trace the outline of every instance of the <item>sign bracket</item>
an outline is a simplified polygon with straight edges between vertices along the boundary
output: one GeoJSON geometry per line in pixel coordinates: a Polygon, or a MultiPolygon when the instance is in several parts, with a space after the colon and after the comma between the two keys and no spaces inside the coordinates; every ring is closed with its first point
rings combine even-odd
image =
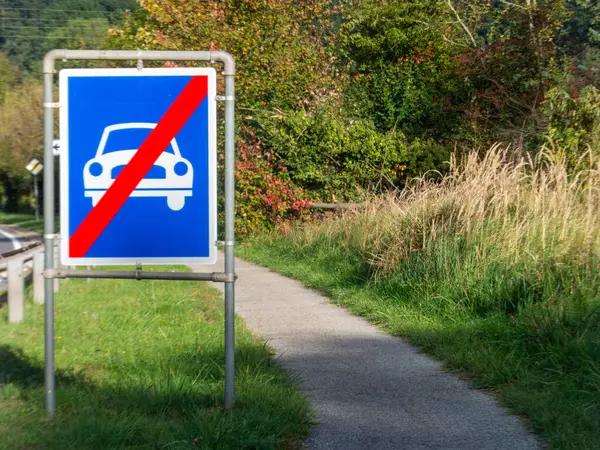
{"type": "Polygon", "coordinates": [[[51,279],[84,278],[109,279],[124,279],[147,280],[164,280],[187,281],[199,281],[222,282],[224,283],[237,281],[237,274],[230,274],[222,272],[201,273],[195,272],[173,272],[143,271],[140,264],[135,271],[92,270],[62,269],[46,269],[44,272],[44,279],[51,279]]]}

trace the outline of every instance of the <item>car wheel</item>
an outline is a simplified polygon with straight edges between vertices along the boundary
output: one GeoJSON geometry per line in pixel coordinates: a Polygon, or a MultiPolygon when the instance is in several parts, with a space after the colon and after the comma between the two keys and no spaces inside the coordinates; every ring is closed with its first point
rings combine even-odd
{"type": "Polygon", "coordinates": [[[170,209],[174,211],[176,211],[180,210],[184,207],[185,203],[185,197],[182,195],[170,195],[167,199],[167,204],[170,209]]]}

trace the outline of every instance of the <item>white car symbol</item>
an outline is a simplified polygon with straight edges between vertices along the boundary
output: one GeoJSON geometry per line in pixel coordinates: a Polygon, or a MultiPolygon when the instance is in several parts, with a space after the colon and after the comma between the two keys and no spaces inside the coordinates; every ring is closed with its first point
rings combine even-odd
{"type": "MultiPolygon", "coordinates": [[[[83,173],[85,196],[91,197],[93,207],[97,204],[116,178],[122,169],[129,163],[148,134],[156,127],[156,123],[123,123],[109,126],[105,128],[95,156],[85,164],[83,173]]],[[[177,142],[174,138],[161,154],[150,170],[131,193],[129,197],[166,197],[168,207],[174,211],[181,210],[185,204],[185,198],[192,196],[193,176],[193,168],[190,162],[181,156],[177,142]]]]}

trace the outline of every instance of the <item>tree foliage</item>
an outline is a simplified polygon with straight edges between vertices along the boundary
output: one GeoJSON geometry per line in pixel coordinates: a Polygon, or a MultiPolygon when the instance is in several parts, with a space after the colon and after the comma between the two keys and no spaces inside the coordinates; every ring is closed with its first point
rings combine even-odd
{"type": "MultiPolygon", "coordinates": [[[[556,39],[563,24],[569,15],[564,0],[516,0],[511,2],[491,3],[479,9],[474,20],[465,14],[472,25],[470,30],[465,26],[464,31],[474,36],[471,48],[456,52],[460,66],[459,74],[468,78],[470,85],[470,94],[463,106],[463,111],[468,118],[478,139],[482,141],[484,134],[523,145],[527,137],[537,133],[544,127],[544,119],[538,111],[552,78],[557,59],[556,39]]],[[[457,21],[461,17],[457,11],[457,21]]]]}
{"type": "Polygon", "coordinates": [[[335,63],[334,48],[328,45],[334,37],[333,32],[337,11],[328,0],[310,0],[299,2],[292,0],[236,0],[221,2],[194,0],[183,2],[176,0],[146,0],[141,3],[144,10],[129,15],[121,29],[113,30],[109,45],[119,48],[135,48],[181,50],[225,50],[236,56],[236,100],[240,130],[238,142],[239,154],[237,165],[237,189],[240,208],[240,219],[237,225],[238,232],[244,233],[275,224],[282,226],[287,219],[301,216],[307,205],[307,193],[298,184],[299,180],[286,170],[280,149],[274,147],[275,142],[260,140],[256,133],[256,117],[265,117],[265,111],[313,111],[328,102],[338,98],[341,77],[335,63]]]}
{"type": "Polygon", "coordinates": [[[237,84],[240,106],[246,109],[267,108],[292,108],[307,107],[331,95],[335,87],[336,73],[331,63],[332,53],[324,43],[328,38],[326,31],[331,28],[333,10],[329,9],[330,2],[325,0],[311,0],[299,2],[292,0],[236,0],[224,2],[193,0],[183,2],[176,0],[146,0],[141,3],[145,13],[129,15],[122,30],[115,31],[112,45],[124,48],[153,48],[176,50],[196,50],[219,49],[227,51],[236,56],[238,73],[237,84]]]}
{"type": "Polygon", "coordinates": [[[124,11],[138,8],[137,0],[0,0],[0,52],[6,53],[13,62],[26,72],[38,72],[41,67],[41,61],[45,53],[53,48],[99,48],[106,38],[108,25],[116,25],[120,23],[124,11]]]}
{"type": "Polygon", "coordinates": [[[0,103],[0,187],[0,206],[12,211],[21,210],[29,210],[31,203],[31,177],[25,169],[26,164],[34,157],[42,159],[43,110],[40,106],[42,102],[42,88],[40,84],[30,81],[11,85],[10,89],[6,89],[6,82],[3,78],[0,82],[0,93],[3,89],[6,94],[0,103]]]}
{"type": "MultiPolygon", "coordinates": [[[[21,69],[17,69],[0,55],[0,105],[6,126],[21,131],[20,116],[39,126],[26,107],[40,87],[24,81],[22,72],[32,72],[44,51],[53,46],[80,48],[107,46],[111,48],[191,50],[221,49],[235,54],[238,69],[237,88],[239,137],[238,184],[245,220],[237,226],[245,232],[302,216],[308,199],[360,199],[367,193],[401,186],[412,177],[442,169],[449,149],[482,146],[497,140],[527,148],[547,141],[561,147],[568,160],[576,162],[585,150],[600,152],[597,141],[600,79],[600,6],[593,0],[307,0],[300,2],[293,0],[141,0],[139,9],[133,0],[0,0],[0,20],[3,25],[0,46],[21,69]],[[45,37],[39,41],[9,34],[27,30],[45,37]],[[132,9],[119,25],[123,10],[132,9]]],[[[0,171],[6,176],[36,149],[39,128],[27,135],[21,132],[7,137],[0,171]]]]}
{"type": "Polygon", "coordinates": [[[279,160],[283,161],[291,179],[301,186],[314,198],[327,201],[333,199],[362,201],[366,194],[402,186],[407,179],[419,176],[428,171],[440,168],[449,156],[447,150],[431,139],[416,139],[409,142],[399,128],[382,132],[378,130],[372,121],[362,119],[348,120],[331,108],[322,108],[311,114],[304,111],[294,112],[258,118],[260,140],[270,144],[279,160]]]}
{"type": "MultiPolygon", "coordinates": [[[[108,37],[109,26],[119,24],[124,10],[138,8],[137,0],[0,0],[0,206],[10,210],[29,210],[31,203],[31,177],[24,167],[34,157],[41,159],[43,120],[42,89],[38,79],[44,53],[53,48],[101,48],[108,37]]],[[[88,66],[94,63],[78,64],[88,66]]]]}
{"type": "Polygon", "coordinates": [[[600,3],[595,0],[567,0],[566,5],[570,13],[570,15],[559,35],[558,44],[561,51],[570,56],[580,59],[591,49],[597,49],[600,45],[600,3]]]}
{"type": "Polygon", "coordinates": [[[5,54],[0,53],[0,103],[2,103],[9,93],[20,83],[22,79],[22,75],[18,69],[13,65],[5,54]]]}
{"type": "Polygon", "coordinates": [[[306,194],[303,189],[291,183],[289,173],[270,150],[266,148],[263,142],[257,139],[253,131],[244,126],[241,131],[242,138],[238,144],[238,158],[236,162],[237,209],[236,218],[236,232],[245,235],[260,230],[269,230],[275,228],[286,229],[288,221],[303,218],[308,211],[309,203],[306,199],[306,194]]]}
{"type": "Polygon", "coordinates": [[[564,90],[557,87],[553,88],[548,92],[544,105],[544,109],[549,121],[547,132],[548,137],[557,150],[558,155],[563,156],[570,168],[579,168],[581,156],[586,154],[590,150],[597,155],[600,154],[600,92],[595,86],[586,86],[575,98],[564,90]]]}
{"type": "Polygon", "coordinates": [[[347,8],[349,20],[344,33],[344,46],[360,92],[366,100],[361,110],[385,130],[398,125],[411,137],[433,136],[442,140],[464,140],[469,143],[485,141],[488,136],[523,143],[524,135],[538,132],[544,120],[538,112],[558,58],[556,43],[559,33],[570,15],[564,0],[521,0],[498,2],[486,0],[407,1],[399,0],[357,0],[349,3],[347,8]]]}
{"type": "Polygon", "coordinates": [[[92,19],[69,19],[65,26],[54,30],[48,34],[48,38],[53,40],[54,46],[58,48],[95,49],[102,48],[104,42],[108,36],[109,23],[107,19],[103,18],[96,18],[92,19]]]}
{"type": "Polygon", "coordinates": [[[346,105],[349,111],[359,111],[362,116],[373,121],[380,130],[400,129],[412,136],[438,136],[450,133],[455,129],[457,117],[447,109],[448,98],[455,89],[455,62],[451,59],[453,49],[447,45],[444,38],[454,31],[448,23],[449,13],[442,3],[436,0],[403,1],[389,0],[359,0],[350,2],[346,7],[347,21],[344,26],[341,43],[347,68],[353,78],[347,91],[346,105]]]}
{"type": "Polygon", "coordinates": [[[248,230],[272,215],[263,198],[278,191],[277,221],[294,216],[285,198],[307,197],[325,200],[359,199],[367,193],[402,185],[412,177],[442,169],[449,149],[487,145],[496,140],[528,147],[546,140],[571,148],[575,159],[583,147],[594,147],[597,92],[587,86],[600,86],[600,64],[598,4],[589,0],[337,0],[247,0],[211,1],[143,0],[139,10],[128,15],[123,27],[113,30],[109,45],[116,48],[221,49],[235,54],[238,64],[238,120],[242,130],[238,144],[245,150],[239,161],[240,197],[252,208],[244,213],[256,216],[244,225],[248,230]],[[280,182],[290,191],[276,189],[280,182]]]}

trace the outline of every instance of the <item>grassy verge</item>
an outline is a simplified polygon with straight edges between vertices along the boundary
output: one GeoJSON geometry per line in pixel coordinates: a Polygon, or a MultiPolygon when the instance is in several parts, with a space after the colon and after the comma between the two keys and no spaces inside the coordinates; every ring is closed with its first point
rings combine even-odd
{"type": "Polygon", "coordinates": [[[555,449],[599,449],[600,445],[600,226],[596,215],[600,204],[600,167],[568,177],[561,163],[512,161],[506,153],[492,150],[482,162],[474,154],[460,166],[454,165],[449,176],[440,184],[423,182],[391,199],[375,202],[366,209],[295,228],[287,232],[259,236],[240,249],[241,256],[298,279],[328,294],[335,302],[377,324],[393,335],[404,336],[445,363],[447,367],[467,375],[474,385],[495,392],[503,404],[527,418],[530,425],[555,449]]]}
{"type": "Polygon", "coordinates": [[[0,312],[0,449],[117,449],[128,448],[151,449],[189,449],[294,448],[306,433],[310,423],[309,405],[273,359],[267,348],[238,323],[236,349],[237,403],[230,413],[222,409],[224,367],[222,313],[220,295],[206,285],[195,282],[122,281],[108,280],[71,280],[62,282],[56,301],[57,418],[51,422],[44,419],[43,358],[43,307],[27,304],[25,324],[7,324],[7,310],[0,312]]]}
{"type": "Polygon", "coordinates": [[[36,220],[34,215],[28,214],[18,214],[6,213],[0,212],[0,224],[6,224],[18,226],[23,228],[32,230],[40,234],[43,234],[43,220],[36,220]]]}

